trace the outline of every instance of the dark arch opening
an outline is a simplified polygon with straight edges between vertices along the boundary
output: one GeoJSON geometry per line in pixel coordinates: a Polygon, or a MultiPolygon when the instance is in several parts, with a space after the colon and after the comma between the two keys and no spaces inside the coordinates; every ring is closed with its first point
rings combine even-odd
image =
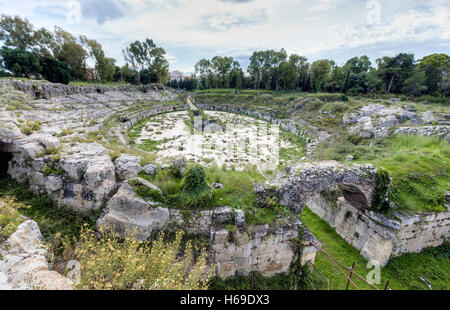
{"type": "Polygon", "coordinates": [[[12,153],[11,153],[6,150],[6,146],[4,143],[0,142],[0,178],[3,178],[7,176],[7,172],[9,164],[9,163],[12,159],[12,153]]]}
{"type": "Polygon", "coordinates": [[[369,207],[368,202],[365,195],[363,194],[361,190],[360,190],[354,186],[350,185],[346,185],[340,184],[339,187],[341,190],[345,199],[351,204],[354,206],[361,208],[368,209],[369,207]]]}

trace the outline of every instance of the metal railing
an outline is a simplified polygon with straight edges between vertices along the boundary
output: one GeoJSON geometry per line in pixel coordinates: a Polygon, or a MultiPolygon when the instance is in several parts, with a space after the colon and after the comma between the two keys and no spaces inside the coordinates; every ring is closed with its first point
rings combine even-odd
{"type": "MultiPolygon", "coordinates": [[[[354,271],[356,263],[355,262],[349,267],[346,266],[324,250],[318,245],[313,242],[304,242],[303,244],[306,246],[311,246],[315,248],[324,255],[328,260],[332,262],[337,270],[347,279],[346,290],[348,290],[351,283],[358,291],[362,289],[356,284],[352,278],[355,277],[367,284],[372,288],[376,290],[382,290],[371,283],[354,271]]],[[[390,290],[389,285],[389,281],[388,279],[384,287],[384,290],[390,290]]],[[[314,265],[310,263],[313,267],[318,273],[322,277],[324,277],[314,265]]],[[[329,281],[328,286],[329,288],[329,281]]]]}

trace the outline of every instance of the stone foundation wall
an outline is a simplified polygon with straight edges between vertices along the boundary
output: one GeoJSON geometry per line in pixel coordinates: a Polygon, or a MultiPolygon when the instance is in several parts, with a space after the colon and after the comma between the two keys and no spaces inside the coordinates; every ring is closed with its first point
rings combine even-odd
{"type": "Polygon", "coordinates": [[[122,85],[112,86],[95,85],[83,86],[70,86],[62,84],[39,81],[27,80],[24,81],[12,79],[4,80],[4,84],[10,85],[23,92],[28,95],[32,99],[49,99],[57,97],[61,97],[79,94],[87,94],[98,93],[102,94],[108,92],[127,92],[150,91],[163,91],[167,89],[164,85],[152,84],[145,86],[122,85]]]}
{"type": "Polygon", "coordinates": [[[382,265],[386,265],[390,258],[406,253],[415,252],[419,252],[428,247],[441,245],[450,238],[450,212],[410,215],[397,212],[395,216],[401,220],[395,220],[388,217],[383,214],[365,209],[356,207],[351,204],[342,197],[338,201],[336,205],[332,207],[329,202],[318,194],[314,194],[309,197],[306,203],[311,210],[334,228],[338,234],[354,247],[360,251],[361,255],[370,260],[376,260],[382,265]]]}
{"type": "MultiPolygon", "coordinates": [[[[314,262],[317,249],[310,247],[303,247],[300,253],[296,253],[296,245],[298,241],[299,231],[303,231],[302,240],[318,243],[314,236],[294,217],[288,217],[279,219],[273,223],[262,225],[250,225],[245,223],[244,213],[240,210],[234,210],[229,207],[219,207],[212,210],[181,210],[162,207],[157,203],[137,197],[131,186],[125,181],[114,196],[108,203],[104,213],[97,222],[98,227],[113,227],[117,233],[124,235],[129,231],[136,231],[138,240],[146,240],[150,238],[153,232],[164,231],[175,232],[181,228],[190,234],[205,238],[209,241],[209,254],[210,262],[216,264],[219,277],[225,278],[236,275],[247,275],[253,271],[259,271],[264,276],[272,276],[279,273],[287,272],[293,260],[299,258],[303,264],[314,262]],[[231,226],[235,229],[226,228],[231,226]]],[[[142,184],[153,185],[147,184],[144,180],[137,178],[142,184]]]]}

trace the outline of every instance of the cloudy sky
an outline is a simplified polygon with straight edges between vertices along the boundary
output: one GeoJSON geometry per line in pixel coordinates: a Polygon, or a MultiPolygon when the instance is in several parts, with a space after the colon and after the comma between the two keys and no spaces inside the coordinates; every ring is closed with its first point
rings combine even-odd
{"type": "Polygon", "coordinates": [[[55,24],[75,34],[84,34],[102,43],[108,55],[117,59],[119,64],[123,64],[122,49],[132,41],[151,38],[168,52],[171,69],[192,72],[194,64],[201,58],[208,58],[218,55],[228,55],[238,59],[243,67],[247,66],[249,57],[254,50],[284,48],[290,53],[296,53],[306,56],[311,61],[324,58],[332,58],[340,65],[353,56],[368,55],[372,61],[381,56],[391,56],[401,52],[413,52],[419,58],[432,53],[450,53],[450,0],[430,0],[426,1],[408,0],[50,0],[0,0],[0,14],[19,15],[28,19],[36,26],[52,29],[55,24]]]}

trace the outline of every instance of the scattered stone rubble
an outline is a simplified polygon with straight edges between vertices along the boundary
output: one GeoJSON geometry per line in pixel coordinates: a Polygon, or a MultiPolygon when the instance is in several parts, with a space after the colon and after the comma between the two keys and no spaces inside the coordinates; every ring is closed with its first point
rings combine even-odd
{"type": "MultiPolygon", "coordinates": [[[[436,122],[442,125],[448,125],[448,121],[436,118],[433,112],[429,111],[423,113],[420,117],[416,110],[407,106],[401,107],[386,107],[380,104],[370,104],[359,109],[359,111],[354,113],[346,113],[343,118],[344,124],[351,125],[349,129],[349,133],[364,138],[384,138],[389,135],[390,129],[408,121],[413,126],[430,125],[436,122]]],[[[434,135],[445,138],[448,134],[448,126],[427,126],[425,130],[420,127],[402,127],[394,133],[402,133],[422,135],[434,135]]]]}

